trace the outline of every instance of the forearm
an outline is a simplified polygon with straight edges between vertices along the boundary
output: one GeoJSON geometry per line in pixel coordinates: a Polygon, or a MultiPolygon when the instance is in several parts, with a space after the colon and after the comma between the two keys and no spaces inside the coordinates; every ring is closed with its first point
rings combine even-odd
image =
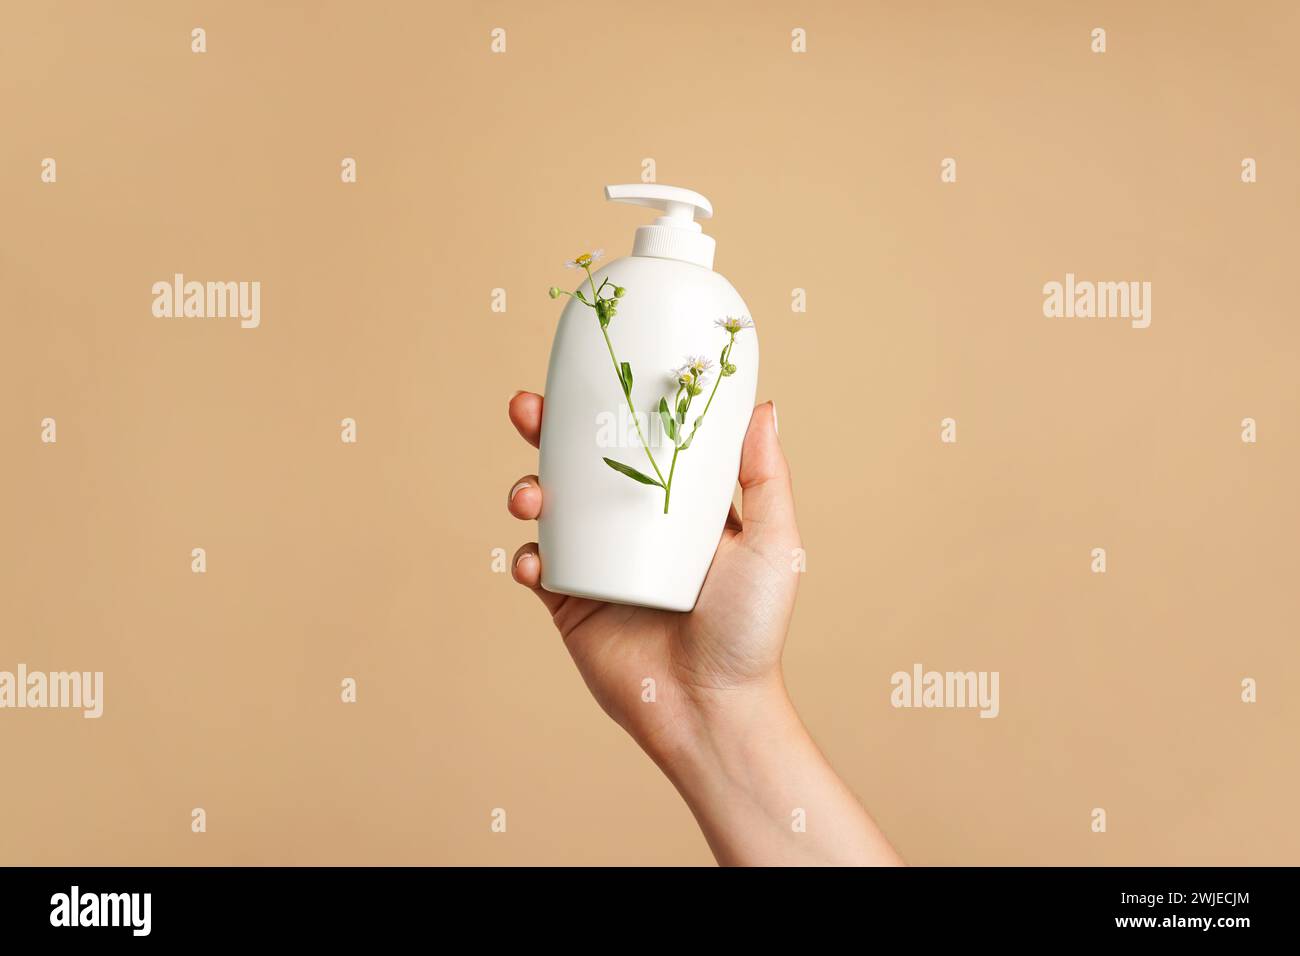
{"type": "Polygon", "coordinates": [[[710,708],[690,743],[657,760],[673,782],[696,817],[717,860],[721,865],[901,865],[901,860],[849,788],[838,777],[805,729],[782,685],[778,682],[767,688],[729,692],[726,700],[710,708]]]}

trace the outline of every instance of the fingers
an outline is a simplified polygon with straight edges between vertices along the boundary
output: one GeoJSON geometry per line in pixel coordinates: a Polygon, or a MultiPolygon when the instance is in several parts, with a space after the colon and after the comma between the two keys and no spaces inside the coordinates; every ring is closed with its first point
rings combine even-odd
{"type": "MultiPolygon", "coordinates": [[[[547,608],[553,616],[567,599],[564,595],[548,592],[541,587],[541,565],[537,543],[527,543],[517,551],[512,562],[512,576],[517,582],[533,591],[547,608]]],[[[519,391],[509,400],[508,416],[521,436],[535,448],[539,445],[543,403],[543,396],[531,392],[519,391]]],[[[508,509],[512,515],[523,520],[535,520],[540,513],[542,500],[537,475],[529,475],[522,478],[512,486],[508,495],[508,509]]]]}
{"type": "Polygon", "coordinates": [[[512,575],[517,582],[529,588],[540,588],[540,561],[537,544],[531,542],[521,546],[517,551],[513,559],[513,568],[512,575]]]}
{"type": "Polygon", "coordinates": [[[527,442],[535,447],[539,446],[543,397],[535,393],[520,390],[510,399],[508,410],[509,418],[520,434],[527,442]]]}
{"type": "Polygon", "coordinates": [[[779,546],[785,546],[798,538],[789,468],[777,434],[775,406],[771,402],[755,407],[742,449],[739,481],[742,491],[742,519],[744,536],[752,541],[766,539],[779,546]]]}
{"type": "Polygon", "coordinates": [[[566,596],[545,591],[540,585],[541,575],[541,566],[537,543],[531,542],[520,547],[514,557],[512,564],[512,575],[514,580],[533,591],[547,608],[553,616],[566,599],[566,596]]]}
{"type": "MultiPolygon", "coordinates": [[[[535,393],[520,390],[511,399],[508,406],[508,416],[522,437],[535,447],[539,444],[543,397],[535,393]]],[[[508,498],[508,509],[515,517],[525,520],[537,519],[541,506],[541,495],[536,474],[521,478],[511,489],[508,498]]]]}
{"type": "Polygon", "coordinates": [[[542,498],[537,476],[532,474],[522,478],[511,487],[508,498],[508,510],[513,516],[522,520],[533,520],[537,518],[541,509],[542,498]]]}

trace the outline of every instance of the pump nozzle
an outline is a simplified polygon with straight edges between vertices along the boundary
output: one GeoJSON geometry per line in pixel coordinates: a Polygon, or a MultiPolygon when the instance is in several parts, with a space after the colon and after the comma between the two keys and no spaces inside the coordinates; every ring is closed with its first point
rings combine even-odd
{"type": "Polygon", "coordinates": [[[683,188],[651,183],[637,183],[605,186],[605,196],[607,200],[661,209],[667,213],[657,221],[662,224],[687,225],[693,223],[695,218],[707,219],[712,217],[713,211],[708,199],[696,192],[683,188]]]}
{"type": "Polygon", "coordinates": [[[606,200],[659,209],[665,212],[653,224],[637,228],[632,255],[683,260],[711,269],[716,241],[702,233],[696,218],[707,219],[713,216],[712,206],[707,198],[691,190],[653,183],[636,183],[605,186],[606,200]]]}

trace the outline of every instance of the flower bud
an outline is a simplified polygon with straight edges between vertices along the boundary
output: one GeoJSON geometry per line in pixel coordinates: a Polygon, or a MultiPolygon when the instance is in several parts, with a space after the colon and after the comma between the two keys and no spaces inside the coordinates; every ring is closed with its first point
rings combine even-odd
{"type": "Polygon", "coordinates": [[[555,299],[558,298],[562,291],[557,287],[551,286],[548,291],[548,294],[551,299],[555,299]]]}
{"type": "Polygon", "coordinates": [[[620,298],[624,296],[626,291],[624,287],[616,286],[614,290],[614,295],[616,298],[620,298]]]}

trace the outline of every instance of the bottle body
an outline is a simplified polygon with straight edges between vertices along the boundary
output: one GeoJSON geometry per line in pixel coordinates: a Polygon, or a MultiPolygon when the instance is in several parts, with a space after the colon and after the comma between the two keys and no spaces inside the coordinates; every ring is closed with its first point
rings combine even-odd
{"type": "Polygon", "coordinates": [[[553,592],[678,611],[692,610],[719,542],[735,486],[741,447],[754,404],[758,370],[758,342],[753,328],[737,334],[729,359],[736,373],[720,378],[719,358],[730,337],[714,320],[749,315],[744,301],[725,278],[707,268],[675,260],[630,255],[594,273],[597,287],[605,279],[628,290],[609,326],[607,345],[594,311],[570,298],[560,320],[550,358],[541,433],[539,477],[543,502],[538,525],[543,587],[553,592]],[[693,355],[709,358],[713,366],[700,395],[693,397],[679,438],[690,435],[695,419],[708,410],[688,448],[676,452],[658,411],[662,398],[674,412],[678,386],[672,372],[693,355]],[[638,482],[607,465],[604,458],[620,462],[656,480],[671,478],[671,497],[665,514],[665,488],[638,482]],[[630,364],[633,375],[630,410],[609,345],[620,363],[630,364]],[[656,462],[653,466],[642,444],[643,437],[656,462]]]}

